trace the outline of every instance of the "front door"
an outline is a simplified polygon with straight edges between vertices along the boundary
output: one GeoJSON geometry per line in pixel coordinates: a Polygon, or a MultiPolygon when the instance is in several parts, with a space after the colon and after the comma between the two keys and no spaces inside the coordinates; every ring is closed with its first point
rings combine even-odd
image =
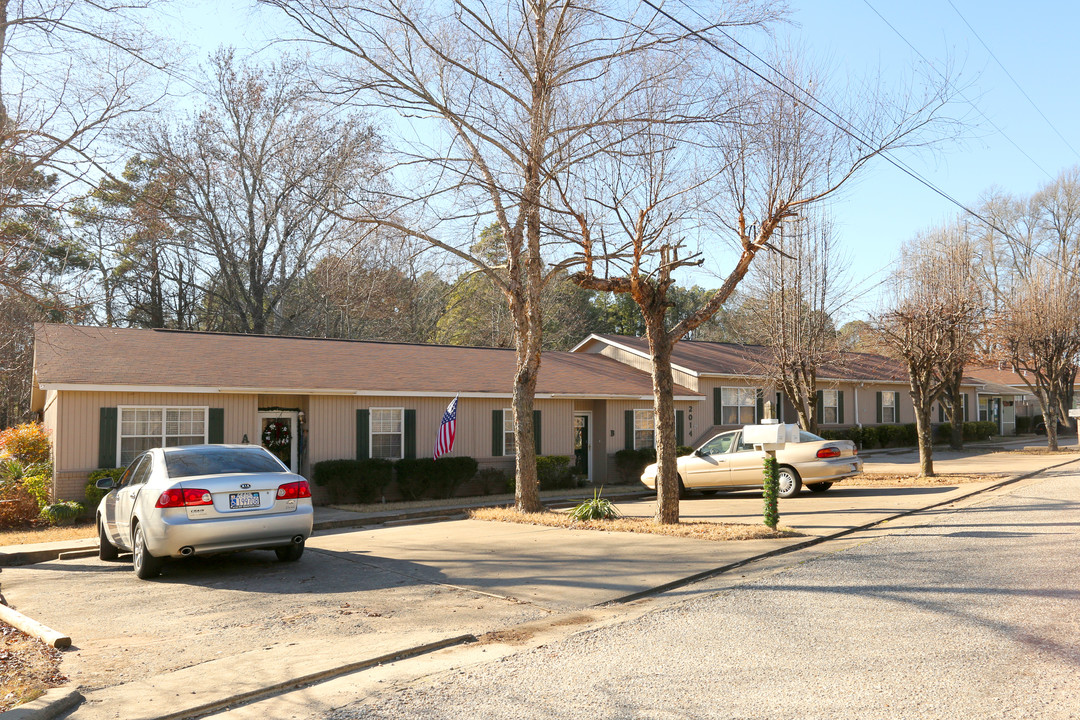
{"type": "Polygon", "coordinates": [[[272,453],[294,473],[298,472],[298,413],[294,411],[260,411],[260,444],[272,453]]]}
{"type": "Polygon", "coordinates": [[[1001,408],[1002,398],[991,398],[989,404],[989,421],[994,423],[997,427],[997,434],[1002,434],[1001,421],[1001,408]]]}
{"type": "Polygon", "coordinates": [[[574,439],[575,469],[577,473],[586,477],[590,477],[590,446],[591,442],[590,431],[590,414],[574,414],[574,439]]]}

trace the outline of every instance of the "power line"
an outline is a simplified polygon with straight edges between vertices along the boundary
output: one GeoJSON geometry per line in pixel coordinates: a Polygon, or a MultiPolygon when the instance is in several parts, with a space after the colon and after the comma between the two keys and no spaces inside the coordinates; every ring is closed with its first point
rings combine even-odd
{"type": "MultiPolygon", "coordinates": [[[[963,99],[1004,138],[1011,144],[1026,158],[1050,179],[1053,180],[1053,176],[1029,154],[1025,151],[1001,128],[995,123],[971,100],[959,91],[959,96],[963,99]]],[[[914,52],[930,67],[936,71],[945,80],[944,74],[927,58],[888,20],[867,0],[863,0],[864,4],[872,11],[914,52]]]]}
{"type": "Polygon", "coordinates": [[[1002,70],[1009,78],[1021,93],[1050,127],[1073,153],[1080,157],[1080,154],[1036,104],[981,37],[951,0],[947,0],[948,3],[976,38],[982,45],[1002,70]]]}

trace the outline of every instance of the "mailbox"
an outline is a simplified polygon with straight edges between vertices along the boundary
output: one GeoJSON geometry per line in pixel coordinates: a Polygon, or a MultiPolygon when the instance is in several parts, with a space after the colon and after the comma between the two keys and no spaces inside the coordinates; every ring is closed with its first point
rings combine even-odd
{"type": "Polygon", "coordinates": [[[785,424],[773,423],[769,424],[745,425],[742,430],[742,442],[759,446],[764,450],[777,450],[783,447],[785,443],[795,443],[799,441],[800,435],[800,427],[796,424],[785,424]]]}

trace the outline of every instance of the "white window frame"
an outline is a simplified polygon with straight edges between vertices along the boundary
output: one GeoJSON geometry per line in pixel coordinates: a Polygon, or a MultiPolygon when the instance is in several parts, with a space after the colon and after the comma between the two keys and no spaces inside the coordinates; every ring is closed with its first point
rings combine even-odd
{"type": "Polygon", "coordinates": [[[635,450],[647,448],[655,448],[655,433],[656,429],[655,412],[653,408],[645,409],[633,409],[634,417],[633,430],[634,434],[633,441],[633,446],[635,450]],[[638,432],[646,432],[646,428],[639,429],[639,416],[643,416],[648,417],[651,422],[652,427],[648,431],[653,442],[650,445],[638,444],[638,432]]]}
{"type": "Polygon", "coordinates": [[[502,411],[502,455],[507,456],[514,455],[516,451],[514,443],[515,434],[513,420],[513,412],[512,408],[504,408],[502,411]]]}
{"type": "Polygon", "coordinates": [[[753,424],[758,422],[757,413],[757,404],[758,398],[761,393],[761,388],[756,387],[734,386],[721,386],[721,411],[720,424],[724,426],[753,424]],[[726,409],[731,408],[737,408],[737,416],[742,414],[738,409],[748,407],[751,409],[751,418],[749,422],[745,422],[740,416],[735,423],[730,423],[726,422],[726,409]],[[741,403],[735,404],[728,404],[725,397],[726,391],[734,391],[738,393],[749,393],[752,400],[751,405],[746,405],[741,403]]]}
{"type": "MultiPolygon", "coordinates": [[[[148,435],[140,435],[124,436],[123,431],[123,417],[125,411],[141,410],[156,411],[161,412],[161,434],[159,438],[160,443],[154,447],[165,447],[168,436],[167,429],[166,413],[171,410],[202,411],[203,415],[203,444],[208,443],[209,423],[209,406],[155,405],[119,405],[117,409],[116,444],[116,457],[117,467],[124,467],[123,461],[122,442],[125,437],[136,437],[140,438],[153,437],[148,435]]],[[[141,450],[134,456],[137,457],[145,450],[141,450]]],[[[194,435],[184,437],[194,437],[194,435]]]]}
{"type": "Polygon", "coordinates": [[[882,424],[899,424],[898,409],[899,402],[896,402],[899,394],[894,391],[883,391],[881,396],[882,398],[882,424]],[[890,409],[894,412],[892,420],[886,419],[886,410],[890,409]],[[885,404],[887,398],[891,404],[885,404]]]}
{"type": "Polygon", "coordinates": [[[401,460],[404,456],[404,447],[405,433],[404,412],[405,408],[403,407],[373,407],[369,408],[369,436],[368,440],[369,454],[372,459],[401,460]],[[377,435],[394,435],[396,434],[400,436],[399,453],[396,457],[382,457],[375,454],[375,449],[374,437],[377,435]],[[392,432],[376,432],[375,427],[375,419],[374,415],[376,411],[395,411],[399,413],[400,427],[400,431],[396,433],[392,432]]]}
{"type": "Polygon", "coordinates": [[[839,410],[839,389],[822,389],[822,417],[818,419],[821,424],[839,424],[839,419],[840,415],[839,410]],[[834,409],[833,420],[826,420],[828,409],[834,409]],[[832,393],[832,403],[829,402],[829,393],[832,393]]]}

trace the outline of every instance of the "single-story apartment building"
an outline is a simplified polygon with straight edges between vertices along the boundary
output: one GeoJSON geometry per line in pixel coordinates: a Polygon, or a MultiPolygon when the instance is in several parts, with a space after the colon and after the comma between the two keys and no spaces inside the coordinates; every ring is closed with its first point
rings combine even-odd
{"type": "MultiPolygon", "coordinates": [[[[515,360],[514,350],[287,337],[40,324],[36,326],[32,406],[52,435],[54,447],[54,498],[82,498],[88,474],[99,467],[121,467],[149,447],[205,443],[260,443],[271,446],[288,467],[310,478],[313,464],[328,459],[430,457],[443,413],[451,399],[459,396],[456,443],[451,455],[475,457],[481,465],[512,468],[514,456],[511,405],[515,360]]],[[[613,454],[620,449],[652,442],[652,392],[650,376],[635,367],[596,353],[548,352],[543,355],[535,402],[538,454],[571,456],[593,483],[604,484],[613,468],[613,454]]],[[[704,401],[697,391],[677,384],[674,397],[681,442],[690,442],[683,419],[704,401]]]]}
{"type": "MultiPolygon", "coordinates": [[[[978,383],[978,420],[997,423],[1001,434],[1015,434],[1015,418],[1020,417],[1032,417],[1042,412],[1039,402],[1025,382],[1023,376],[1015,371],[1008,362],[995,364],[973,366],[967,369],[966,373],[978,383]]],[[[1073,390],[1073,408],[1080,408],[1080,383],[1075,383],[1073,390]]],[[[1035,382],[1028,373],[1028,379],[1035,382]]]]}

